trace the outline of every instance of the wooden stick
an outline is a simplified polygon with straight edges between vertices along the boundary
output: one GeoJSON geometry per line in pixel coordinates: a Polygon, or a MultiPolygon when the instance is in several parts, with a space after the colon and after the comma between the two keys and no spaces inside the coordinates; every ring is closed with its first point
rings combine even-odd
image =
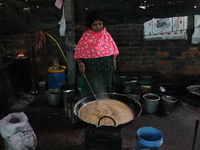
{"type": "Polygon", "coordinates": [[[192,148],[192,150],[194,150],[196,138],[199,124],[199,120],[196,120],[195,130],[194,135],[193,143],[192,148]]]}

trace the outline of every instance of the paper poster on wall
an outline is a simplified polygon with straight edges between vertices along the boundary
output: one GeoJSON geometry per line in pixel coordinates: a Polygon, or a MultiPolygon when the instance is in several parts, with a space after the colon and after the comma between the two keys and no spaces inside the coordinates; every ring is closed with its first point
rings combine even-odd
{"type": "Polygon", "coordinates": [[[153,19],[148,21],[144,23],[144,40],[158,40],[175,39],[187,39],[187,32],[186,34],[187,28],[188,18],[187,16],[183,16],[183,17],[164,18],[153,18],[153,19]]]}

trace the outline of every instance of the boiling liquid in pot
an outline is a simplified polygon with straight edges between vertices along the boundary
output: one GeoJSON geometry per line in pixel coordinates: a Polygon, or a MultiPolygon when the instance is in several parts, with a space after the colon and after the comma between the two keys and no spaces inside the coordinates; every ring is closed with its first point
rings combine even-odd
{"type": "MultiPolygon", "coordinates": [[[[90,123],[98,125],[99,120],[104,116],[108,116],[113,118],[115,120],[116,124],[117,125],[126,123],[134,119],[135,115],[131,108],[129,106],[122,102],[112,99],[103,99],[105,100],[100,100],[87,103],[86,105],[82,106],[78,113],[79,117],[83,120],[90,123]]],[[[114,124],[114,122],[109,118],[103,118],[100,123],[100,125],[106,125],[113,126],[114,124]]]]}

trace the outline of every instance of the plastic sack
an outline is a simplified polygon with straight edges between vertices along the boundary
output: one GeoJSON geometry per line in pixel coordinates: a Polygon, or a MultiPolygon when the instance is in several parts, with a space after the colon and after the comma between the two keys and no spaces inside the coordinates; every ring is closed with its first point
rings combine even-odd
{"type": "Polygon", "coordinates": [[[66,28],[66,24],[65,17],[64,7],[63,6],[62,16],[61,20],[57,23],[60,25],[59,32],[61,37],[65,37],[66,28]]]}
{"type": "Polygon", "coordinates": [[[199,18],[200,20],[200,15],[194,15],[194,34],[193,32],[191,43],[194,44],[199,44],[200,42],[200,37],[199,36],[200,32],[199,23],[200,25],[200,21],[199,18]]]}
{"type": "Polygon", "coordinates": [[[37,139],[35,134],[33,130],[28,121],[27,115],[22,112],[18,112],[16,113],[12,113],[7,115],[7,116],[0,120],[0,133],[4,141],[5,150],[35,150],[35,149],[37,145],[37,139]]]}

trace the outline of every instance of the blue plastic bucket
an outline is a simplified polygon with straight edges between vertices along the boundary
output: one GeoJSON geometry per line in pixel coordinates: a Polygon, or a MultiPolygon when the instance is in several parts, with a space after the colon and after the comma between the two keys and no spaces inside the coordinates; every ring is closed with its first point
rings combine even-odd
{"type": "Polygon", "coordinates": [[[137,150],[160,150],[160,146],[162,145],[163,141],[163,137],[162,133],[158,129],[151,127],[143,127],[137,130],[137,150]]]}
{"type": "Polygon", "coordinates": [[[54,68],[54,66],[52,66],[48,68],[48,89],[62,89],[63,87],[66,83],[67,79],[66,79],[67,77],[66,72],[66,68],[65,66],[61,66],[58,68],[54,68]]]}

